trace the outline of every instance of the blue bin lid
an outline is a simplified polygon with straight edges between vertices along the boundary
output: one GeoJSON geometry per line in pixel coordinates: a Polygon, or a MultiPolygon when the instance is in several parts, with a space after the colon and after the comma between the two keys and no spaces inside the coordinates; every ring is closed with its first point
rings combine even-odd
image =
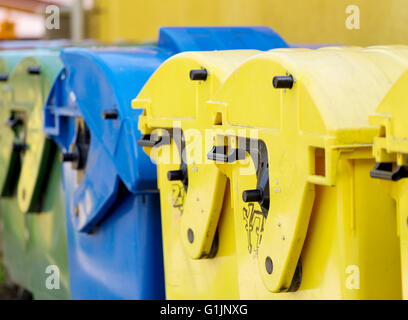
{"type": "Polygon", "coordinates": [[[173,52],[192,51],[232,50],[243,49],[253,49],[266,51],[271,49],[288,47],[287,43],[282,39],[280,35],[270,28],[265,26],[244,27],[240,26],[233,26],[229,27],[163,27],[160,29],[158,47],[167,48],[173,52]]]}

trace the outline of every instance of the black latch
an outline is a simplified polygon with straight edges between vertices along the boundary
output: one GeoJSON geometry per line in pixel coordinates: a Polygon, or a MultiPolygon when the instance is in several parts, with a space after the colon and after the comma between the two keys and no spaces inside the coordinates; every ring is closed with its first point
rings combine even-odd
{"type": "Polygon", "coordinates": [[[10,76],[6,73],[1,73],[0,76],[0,82],[4,82],[8,81],[9,77],[10,76]]]}
{"type": "Polygon", "coordinates": [[[292,75],[288,75],[290,76],[277,76],[273,78],[273,87],[276,89],[292,89],[294,83],[294,79],[292,75]]]}
{"type": "Polygon", "coordinates": [[[247,141],[247,146],[246,148],[254,162],[256,166],[257,174],[257,189],[253,190],[247,190],[243,191],[242,198],[244,202],[258,202],[261,207],[263,215],[267,217],[269,211],[270,201],[269,165],[268,158],[268,154],[266,146],[263,141],[257,141],[257,148],[251,147],[250,142],[251,141],[247,141]]]}
{"type": "Polygon", "coordinates": [[[15,129],[17,127],[21,125],[23,125],[23,121],[19,118],[16,118],[12,117],[8,119],[5,123],[5,125],[11,128],[11,129],[15,129]]]}
{"type": "Polygon", "coordinates": [[[406,166],[396,166],[394,170],[393,169],[393,163],[385,162],[383,163],[377,163],[375,167],[371,170],[370,175],[373,178],[381,179],[385,180],[398,181],[404,178],[408,178],[408,167],[406,166]]]}
{"type": "Polygon", "coordinates": [[[164,136],[145,134],[147,135],[143,135],[137,142],[138,145],[144,147],[156,147],[167,144],[170,144],[170,136],[164,136]]]}
{"type": "Polygon", "coordinates": [[[40,75],[41,73],[41,66],[29,66],[27,70],[28,73],[32,75],[40,75]]]}
{"type": "Polygon", "coordinates": [[[190,73],[190,79],[193,81],[206,81],[208,76],[208,74],[207,70],[203,69],[199,69],[195,70],[191,70],[190,73]]]}
{"type": "Polygon", "coordinates": [[[119,115],[117,110],[115,109],[111,109],[113,110],[104,110],[102,114],[103,119],[108,120],[114,120],[118,119],[119,115]]]}
{"type": "Polygon", "coordinates": [[[207,158],[210,160],[219,162],[232,163],[239,160],[244,160],[246,156],[246,152],[245,150],[237,149],[231,149],[231,150],[228,155],[227,153],[227,147],[225,146],[214,146],[212,150],[207,154],[207,158]]]}

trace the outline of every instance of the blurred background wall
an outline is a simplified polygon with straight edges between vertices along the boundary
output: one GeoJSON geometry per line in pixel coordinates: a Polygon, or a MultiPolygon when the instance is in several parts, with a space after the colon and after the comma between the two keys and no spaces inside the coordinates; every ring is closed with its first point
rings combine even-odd
{"type": "Polygon", "coordinates": [[[51,1],[31,0],[0,0],[0,20],[1,26],[0,39],[19,38],[67,38],[72,36],[71,20],[78,24],[78,19],[72,16],[73,8],[80,6],[82,14],[82,37],[96,39],[108,42],[131,41],[147,41],[155,39],[159,26],[182,25],[267,25],[272,27],[291,43],[331,43],[355,45],[396,44],[408,44],[408,0],[204,0],[55,0],[51,1]],[[44,26],[44,5],[54,3],[61,7],[61,30],[47,30],[44,26]],[[351,15],[345,12],[349,4],[359,8],[360,28],[351,30],[346,27],[346,18],[351,15]]]}

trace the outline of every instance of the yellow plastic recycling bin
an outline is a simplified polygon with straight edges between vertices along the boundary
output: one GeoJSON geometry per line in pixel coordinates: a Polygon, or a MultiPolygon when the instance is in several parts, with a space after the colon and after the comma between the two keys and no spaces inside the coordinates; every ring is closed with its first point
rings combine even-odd
{"type": "Polygon", "coordinates": [[[239,50],[239,51],[184,53],[175,56],[159,68],[133,103],[133,108],[145,108],[144,116],[140,118],[139,125],[143,133],[142,139],[153,142],[157,141],[155,148],[144,148],[158,165],[158,188],[160,188],[165,272],[166,298],[171,299],[239,299],[237,275],[236,255],[233,222],[233,213],[230,194],[222,190],[229,188],[226,177],[220,173],[215,164],[203,163],[204,153],[196,164],[188,157],[182,161],[181,154],[186,154],[185,141],[194,138],[196,118],[200,120],[203,129],[208,121],[208,115],[205,111],[205,104],[215,93],[229,74],[242,62],[260,52],[253,50],[239,50]],[[198,244],[203,241],[204,234],[193,234],[185,229],[185,224],[194,217],[189,209],[200,203],[200,220],[195,221],[204,226],[208,221],[207,217],[210,212],[216,210],[220,218],[217,225],[205,229],[211,233],[209,237],[215,241],[206,241],[201,247],[188,248],[189,238],[194,237],[194,243],[198,244]],[[193,195],[200,185],[210,191],[200,198],[193,195]],[[188,129],[193,129],[193,134],[188,137],[183,134],[188,129]],[[202,65],[211,66],[211,74],[202,65]],[[164,80],[165,86],[160,85],[164,80]]]}
{"type": "Polygon", "coordinates": [[[134,108],[145,108],[139,123],[146,151],[158,164],[158,182],[161,195],[166,291],[169,299],[209,298],[270,299],[397,299],[401,297],[400,259],[393,199],[368,175],[375,162],[372,153],[372,141],[379,129],[368,124],[368,117],[408,66],[408,50],[403,47],[377,48],[327,48],[316,50],[294,49],[280,49],[237,60],[233,60],[243,52],[185,53],[168,60],[152,77],[133,104],[134,108]]]}
{"type": "Polygon", "coordinates": [[[363,48],[328,48],[314,51],[278,50],[254,57],[233,73],[213,100],[207,103],[207,108],[218,114],[224,131],[235,131],[218,140],[209,156],[217,161],[230,180],[234,197],[236,240],[241,298],[269,298],[274,293],[280,298],[379,299],[395,299],[401,296],[399,269],[399,247],[395,233],[396,225],[393,200],[368,176],[374,161],[371,150],[372,141],[379,128],[368,125],[368,117],[399,77],[407,69],[408,50],[404,47],[363,48]],[[222,150],[229,156],[237,153],[238,157],[223,158],[222,150]],[[228,136],[228,145],[219,144],[228,136]],[[247,276],[257,271],[258,277],[247,276]]]}
{"type": "Polygon", "coordinates": [[[370,122],[374,125],[378,125],[380,129],[374,140],[373,153],[377,162],[371,173],[372,177],[378,179],[380,183],[384,188],[393,198],[396,204],[396,211],[397,227],[394,232],[400,238],[401,268],[403,299],[408,300],[408,178],[408,168],[407,164],[408,144],[408,127],[406,121],[408,113],[407,109],[408,103],[408,72],[405,72],[390,91],[377,109],[375,114],[370,115],[370,122]]]}

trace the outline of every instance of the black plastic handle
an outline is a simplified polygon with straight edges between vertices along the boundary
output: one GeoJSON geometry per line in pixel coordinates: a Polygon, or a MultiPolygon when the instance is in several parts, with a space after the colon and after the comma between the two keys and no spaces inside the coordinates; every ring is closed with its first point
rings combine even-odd
{"type": "Polygon", "coordinates": [[[374,178],[385,180],[398,181],[404,178],[408,178],[408,171],[407,166],[397,166],[393,171],[393,163],[389,163],[385,162],[386,163],[377,163],[375,167],[371,170],[370,175],[373,179],[374,178]]]}
{"type": "Polygon", "coordinates": [[[242,193],[243,201],[247,203],[254,202],[260,202],[264,198],[264,194],[262,190],[257,189],[255,190],[247,190],[242,193]]]}
{"type": "Polygon", "coordinates": [[[139,139],[137,143],[139,146],[146,147],[157,147],[158,145],[169,144],[170,142],[170,138],[166,139],[162,136],[146,134],[147,135],[144,135],[139,139]]]}
{"type": "Polygon", "coordinates": [[[244,160],[246,156],[246,152],[244,150],[238,149],[232,149],[230,153],[226,155],[226,149],[228,149],[224,146],[214,146],[212,150],[207,154],[207,158],[210,160],[219,162],[232,163],[239,160],[244,160]]]}
{"type": "Polygon", "coordinates": [[[21,119],[17,118],[12,118],[8,119],[5,123],[5,125],[13,129],[17,127],[18,126],[23,124],[23,121],[21,119]]]}
{"type": "Polygon", "coordinates": [[[17,152],[23,152],[27,150],[27,145],[23,143],[14,143],[13,146],[13,150],[17,152]]]}
{"type": "Polygon", "coordinates": [[[29,66],[27,70],[28,73],[32,75],[40,75],[41,73],[41,66],[29,66]]]}
{"type": "Polygon", "coordinates": [[[176,170],[172,171],[168,171],[167,176],[168,180],[171,181],[182,181],[185,177],[185,172],[184,174],[183,170],[176,170]]]}
{"type": "Polygon", "coordinates": [[[294,83],[294,79],[292,75],[288,75],[290,76],[277,76],[273,78],[273,87],[276,89],[292,89],[294,83]]]}
{"type": "Polygon", "coordinates": [[[193,81],[206,81],[208,76],[208,73],[206,69],[198,69],[196,70],[191,70],[190,73],[190,79],[193,81]]]}
{"type": "Polygon", "coordinates": [[[119,115],[118,110],[114,109],[110,110],[104,110],[102,113],[102,118],[105,120],[115,120],[119,118],[119,115]]]}
{"type": "Polygon", "coordinates": [[[79,155],[76,153],[62,153],[60,157],[60,161],[63,162],[74,162],[78,160],[79,159],[79,155]]]}
{"type": "Polygon", "coordinates": [[[9,77],[10,76],[6,73],[1,73],[0,76],[0,82],[4,82],[8,81],[9,77]]]}

